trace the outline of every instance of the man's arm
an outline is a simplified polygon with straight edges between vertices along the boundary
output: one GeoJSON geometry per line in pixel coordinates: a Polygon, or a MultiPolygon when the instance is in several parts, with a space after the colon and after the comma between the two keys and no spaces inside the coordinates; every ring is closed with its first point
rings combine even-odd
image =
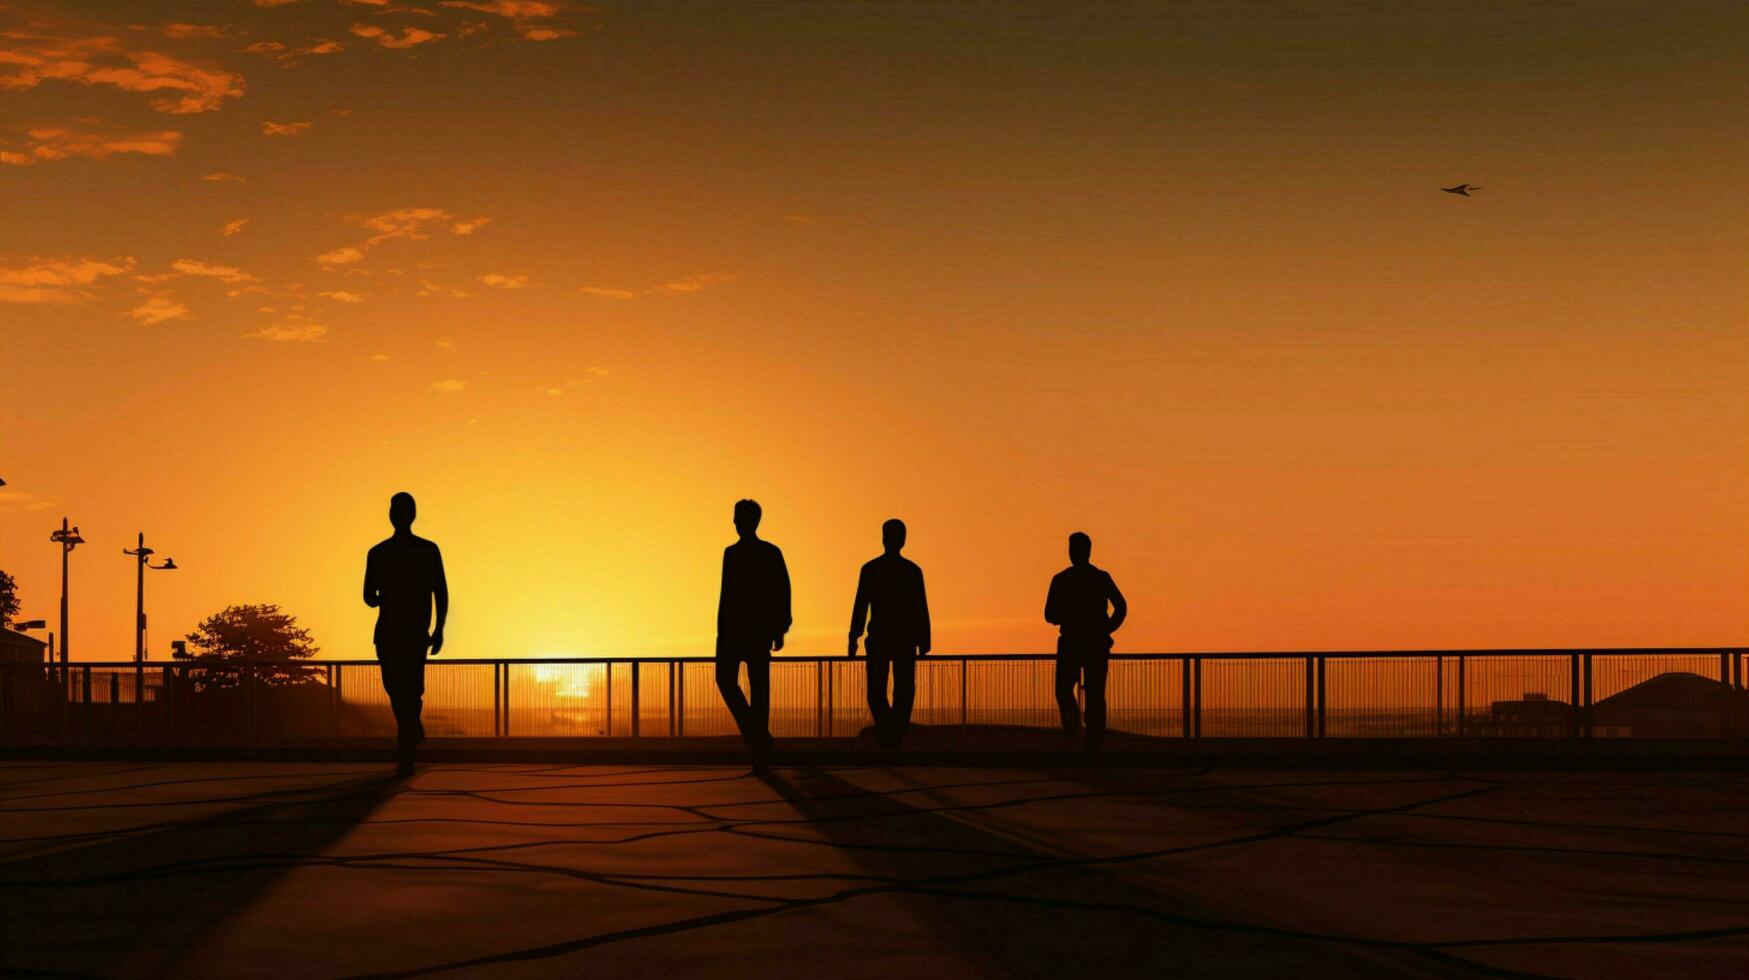
{"type": "Polygon", "coordinates": [[[776,556],[776,569],[778,582],[777,599],[777,633],[771,646],[774,651],[781,650],[784,642],[784,636],[792,625],[791,586],[786,564],[780,550],[774,546],[773,550],[776,556]]]}
{"type": "Polygon", "coordinates": [[[380,587],[377,580],[375,549],[367,554],[367,566],[364,578],[363,591],[363,600],[366,605],[374,608],[380,605],[380,587]]]}
{"type": "Polygon", "coordinates": [[[858,583],[853,603],[853,612],[849,628],[847,654],[850,658],[856,656],[858,641],[864,631],[869,602],[868,595],[868,582],[869,570],[866,564],[859,573],[858,583]]]}
{"type": "Polygon", "coordinates": [[[932,636],[926,591],[922,572],[919,567],[918,574],[918,583],[920,610],[920,620],[921,634],[919,638],[919,655],[927,655],[932,647],[932,636]]]}
{"type": "Polygon", "coordinates": [[[726,547],[723,554],[722,570],[720,577],[719,602],[717,616],[716,655],[722,656],[724,649],[724,639],[727,634],[730,572],[730,551],[726,547]]]}
{"type": "Polygon", "coordinates": [[[440,550],[434,544],[432,547],[435,566],[435,579],[433,585],[436,617],[434,630],[431,639],[431,653],[434,655],[440,652],[444,644],[444,631],[449,604],[449,597],[446,578],[440,550]]]}
{"type": "Polygon", "coordinates": [[[1044,620],[1051,625],[1061,626],[1061,613],[1059,607],[1059,580],[1053,576],[1048,592],[1044,612],[1044,620]]]}
{"type": "Polygon", "coordinates": [[[1112,611],[1107,623],[1107,632],[1115,632],[1123,623],[1127,615],[1127,604],[1124,597],[1109,574],[1106,578],[1110,588],[1107,598],[1111,605],[1112,611]]]}

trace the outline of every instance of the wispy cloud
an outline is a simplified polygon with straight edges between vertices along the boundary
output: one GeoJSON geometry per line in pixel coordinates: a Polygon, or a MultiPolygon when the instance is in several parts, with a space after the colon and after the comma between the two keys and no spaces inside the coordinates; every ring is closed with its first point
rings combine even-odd
{"type": "Polygon", "coordinates": [[[326,341],[330,331],[326,325],[310,322],[300,317],[289,317],[283,322],[265,326],[243,334],[246,338],[283,343],[310,343],[326,341]]]}
{"type": "Polygon", "coordinates": [[[457,222],[449,212],[436,208],[402,208],[363,218],[352,219],[375,234],[354,245],[341,247],[315,257],[316,263],[329,267],[354,263],[362,260],[368,251],[384,243],[398,239],[421,240],[429,238],[434,228],[440,230],[446,226],[452,234],[466,235],[490,219],[477,217],[468,222],[457,222]]]}
{"type": "Polygon", "coordinates": [[[81,259],[59,259],[30,257],[17,264],[0,264],[0,302],[20,304],[62,304],[73,303],[89,297],[89,293],[78,288],[105,278],[127,274],[133,270],[136,261],[131,257],[113,260],[81,259]]]}
{"type": "Polygon", "coordinates": [[[363,302],[364,297],[355,293],[344,291],[326,291],[318,294],[321,297],[331,299],[340,302],[355,304],[363,302]]]}
{"type": "Polygon", "coordinates": [[[293,68],[300,64],[305,57],[336,54],[345,50],[345,44],[331,40],[322,40],[307,46],[294,46],[271,40],[253,42],[242,50],[248,53],[275,60],[284,68],[293,68]]]}
{"type": "Polygon", "coordinates": [[[326,267],[354,263],[363,259],[364,254],[359,248],[347,246],[314,257],[314,261],[326,267]]]}
{"type": "Polygon", "coordinates": [[[512,20],[512,28],[525,40],[544,41],[577,35],[576,31],[553,26],[542,21],[558,14],[565,5],[544,0],[441,0],[440,5],[448,8],[472,10],[495,15],[512,20]]]}
{"type": "Polygon", "coordinates": [[[619,300],[630,300],[646,294],[691,294],[734,281],[735,277],[731,274],[721,273],[698,273],[642,290],[637,290],[591,285],[580,287],[580,292],[604,298],[619,300]]]}
{"type": "Polygon", "coordinates": [[[190,312],[188,307],[175,299],[168,292],[161,291],[152,293],[136,307],[125,314],[143,325],[152,325],[175,319],[187,317],[190,312]]]}
{"type": "Polygon", "coordinates": [[[221,235],[225,237],[230,237],[242,232],[249,222],[248,218],[239,218],[226,223],[221,229],[221,235]]]}
{"type": "Polygon", "coordinates": [[[213,278],[229,284],[248,283],[259,282],[258,277],[248,274],[235,267],[221,266],[190,259],[178,259],[171,264],[171,268],[182,275],[213,278]]]}
{"type": "Polygon", "coordinates": [[[463,290],[441,284],[425,279],[419,279],[420,291],[416,294],[421,297],[434,296],[445,296],[459,298],[472,297],[474,294],[463,290]]]}
{"type": "Polygon", "coordinates": [[[46,81],[70,82],[90,86],[107,86],[151,96],[148,104],[155,110],[173,115],[216,111],[226,99],[244,95],[243,76],[217,64],[200,64],[151,50],[128,50],[120,37],[107,35],[60,37],[15,30],[0,33],[0,89],[30,90],[46,81]]]}
{"type": "Polygon", "coordinates": [[[76,157],[102,160],[120,154],[136,154],[152,156],[174,155],[182,137],[180,132],[166,130],[137,133],[126,133],[79,130],[67,127],[39,127],[28,131],[22,152],[0,149],[0,162],[21,166],[76,157]]]}
{"type": "Polygon", "coordinates": [[[581,292],[599,297],[622,300],[636,299],[637,293],[631,290],[597,286],[585,286],[580,288],[581,292]]]}
{"type": "Polygon", "coordinates": [[[460,391],[467,386],[467,382],[461,379],[447,378],[434,383],[430,387],[434,390],[447,393],[460,391]]]}
{"type": "Polygon", "coordinates": [[[263,135],[285,137],[302,135],[313,128],[314,123],[309,121],[284,123],[265,121],[260,125],[263,135]]]}
{"type": "Polygon", "coordinates": [[[409,25],[404,27],[401,35],[397,37],[391,31],[375,25],[360,23],[354,23],[349,30],[355,35],[373,41],[384,48],[395,49],[410,48],[420,44],[442,39],[445,35],[409,25]]]}
{"type": "Polygon", "coordinates": [[[167,37],[175,39],[193,39],[197,38],[212,39],[218,39],[226,36],[224,30],[218,26],[186,23],[167,23],[161,28],[161,32],[167,37]]]}
{"type": "Polygon", "coordinates": [[[729,274],[709,273],[700,273],[666,283],[660,287],[660,291],[668,293],[695,293],[711,287],[732,282],[735,277],[729,274]]]}
{"type": "Polygon", "coordinates": [[[483,284],[497,288],[511,290],[523,288],[529,284],[529,277],[525,275],[518,275],[512,276],[499,273],[489,273],[476,277],[483,284]]]}
{"type": "Polygon", "coordinates": [[[30,492],[7,488],[0,490],[0,512],[17,511],[41,511],[50,509],[56,505],[56,501],[30,492]]]}
{"type": "Polygon", "coordinates": [[[221,171],[204,174],[201,179],[210,182],[229,182],[246,183],[245,179],[233,173],[221,171]]]}

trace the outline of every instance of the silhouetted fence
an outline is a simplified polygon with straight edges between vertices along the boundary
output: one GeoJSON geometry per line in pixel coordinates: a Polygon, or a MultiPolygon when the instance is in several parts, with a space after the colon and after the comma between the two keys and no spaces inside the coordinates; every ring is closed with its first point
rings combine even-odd
{"type": "MultiPolygon", "coordinates": [[[[1711,737],[1749,735],[1744,654],[1734,649],[1690,649],[1114,654],[1108,690],[1110,725],[1114,731],[1161,737],[1711,737]]],[[[375,661],[229,662],[163,661],[0,666],[0,730],[10,735],[159,739],[217,744],[392,735],[394,724],[375,661]]],[[[431,737],[684,737],[734,734],[735,728],[717,693],[710,658],[482,660],[439,657],[428,666],[424,722],[431,737]]],[[[1057,726],[1051,655],[930,656],[919,662],[914,723],[932,726],[1057,726]]],[[[867,723],[863,658],[776,657],[772,670],[772,730],[779,738],[855,736],[867,723]]]]}

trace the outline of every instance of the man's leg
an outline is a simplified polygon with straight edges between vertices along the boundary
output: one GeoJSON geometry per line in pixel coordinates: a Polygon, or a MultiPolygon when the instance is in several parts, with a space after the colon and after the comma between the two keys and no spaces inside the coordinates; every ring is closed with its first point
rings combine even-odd
{"type": "Polygon", "coordinates": [[[416,730],[418,709],[416,705],[408,652],[396,646],[386,644],[378,647],[378,657],[383,683],[396,723],[397,762],[403,768],[410,766],[416,730]]]}
{"type": "Polygon", "coordinates": [[[1109,650],[1101,643],[1083,651],[1084,687],[1086,702],[1087,749],[1095,752],[1102,743],[1105,734],[1107,715],[1106,690],[1109,667],[1109,650]]]}
{"type": "Polygon", "coordinates": [[[730,651],[717,654],[715,666],[716,683],[723,700],[745,741],[748,732],[747,719],[749,704],[741,688],[739,680],[741,658],[736,652],[730,651]]]}
{"type": "Polygon", "coordinates": [[[747,738],[749,745],[762,753],[770,748],[773,740],[769,730],[770,702],[770,656],[767,650],[763,656],[754,656],[747,659],[749,694],[748,715],[751,733],[747,738]]]}
{"type": "Polygon", "coordinates": [[[869,648],[866,652],[865,677],[866,681],[867,701],[877,740],[884,742],[889,724],[891,712],[887,694],[887,685],[889,658],[881,651],[869,648]]]}
{"type": "Polygon", "coordinates": [[[1063,639],[1059,639],[1056,659],[1055,690],[1063,730],[1066,736],[1073,738],[1078,734],[1081,726],[1080,710],[1075,697],[1075,686],[1079,678],[1080,666],[1077,649],[1063,639]]]}
{"type": "Polygon", "coordinates": [[[892,747],[897,748],[902,742],[908,727],[914,704],[916,687],[916,648],[910,648],[894,655],[892,659],[893,678],[892,719],[892,747]]]}

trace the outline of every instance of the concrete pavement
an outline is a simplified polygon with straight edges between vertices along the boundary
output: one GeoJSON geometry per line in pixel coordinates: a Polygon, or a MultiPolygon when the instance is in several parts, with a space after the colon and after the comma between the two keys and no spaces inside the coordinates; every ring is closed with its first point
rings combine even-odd
{"type": "Polygon", "coordinates": [[[1110,769],[782,768],[762,779],[731,767],[436,764],[395,783],[376,764],[256,763],[5,763],[0,776],[0,967],[114,976],[555,974],[785,977],[1179,975],[1368,975],[1743,976],[1749,963],[1749,775],[1711,774],[1110,769]]]}

